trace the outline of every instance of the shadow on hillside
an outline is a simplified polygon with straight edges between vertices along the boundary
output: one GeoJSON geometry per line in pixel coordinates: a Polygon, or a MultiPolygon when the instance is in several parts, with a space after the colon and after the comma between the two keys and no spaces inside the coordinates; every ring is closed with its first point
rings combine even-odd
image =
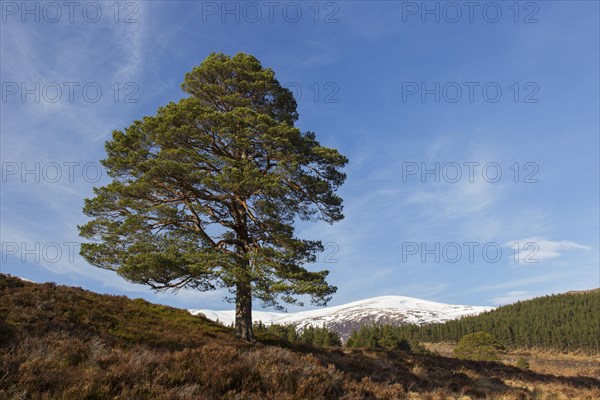
{"type": "Polygon", "coordinates": [[[459,393],[477,398],[494,398],[498,396],[510,394],[516,399],[526,399],[530,393],[527,389],[507,385],[505,381],[515,381],[530,384],[558,384],[580,389],[600,389],[600,381],[590,377],[568,377],[537,373],[500,363],[492,362],[462,360],[435,355],[424,355],[398,351],[393,352],[366,350],[333,351],[329,352],[315,350],[311,351],[324,365],[333,364],[340,370],[350,375],[359,382],[364,379],[389,384],[400,384],[407,390],[415,392],[428,392],[439,388],[454,393],[459,393]]]}

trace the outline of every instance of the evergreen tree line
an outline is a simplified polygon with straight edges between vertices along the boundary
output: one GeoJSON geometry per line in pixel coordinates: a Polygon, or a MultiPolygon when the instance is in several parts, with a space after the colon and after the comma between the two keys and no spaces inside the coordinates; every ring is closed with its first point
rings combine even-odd
{"type": "Polygon", "coordinates": [[[342,344],[340,337],[337,333],[330,330],[324,327],[316,327],[310,326],[303,328],[299,333],[296,325],[284,325],[278,324],[266,325],[259,321],[260,322],[254,324],[253,328],[255,335],[272,335],[291,343],[302,344],[307,344],[320,347],[324,347],[341,346],[342,344]]]}
{"type": "Polygon", "coordinates": [[[427,350],[414,340],[410,341],[392,325],[374,325],[366,326],[361,327],[358,331],[354,331],[346,343],[346,347],[361,347],[377,349],[410,351],[422,353],[427,353],[427,350]]]}
{"type": "Polygon", "coordinates": [[[409,343],[436,342],[457,342],[465,335],[478,332],[487,332],[506,347],[511,348],[531,349],[536,348],[563,351],[581,351],[594,354],[600,353],[600,291],[582,293],[553,295],[517,302],[476,316],[466,317],[456,320],[419,326],[414,325],[392,326],[366,326],[353,333],[347,342],[347,346],[355,346],[377,348],[386,348],[402,341],[409,343]]]}

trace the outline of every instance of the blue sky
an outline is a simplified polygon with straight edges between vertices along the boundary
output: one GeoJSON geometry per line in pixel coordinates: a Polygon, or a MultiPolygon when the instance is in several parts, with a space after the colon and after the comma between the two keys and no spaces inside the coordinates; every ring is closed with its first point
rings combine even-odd
{"type": "Polygon", "coordinates": [[[143,286],[127,283],[114,273],[90,266],[78,254],[77,225],[86,221],[81,211],[84,197],[91,197],[92,187],[109,183],[98,163],[104,156],[104,144],[113,129],[121,129],[184,95],[180,88],[184,75],[212,52],[253,54],[297,95],[301,129],[315,131],[321,143],[336,148],[349,157],[348,180],[340,192],[345,201],[345,220],[337,224],[307,223],[297,226],[301,237],[322,239],[327,249],[313,269],[330,269],[330,282],[339,288],[330,305],[382,295],[404,295],[457,304],[496,305],[547,294],[600,286],[599,216],[599,2],[583,1],[479,2],[471,10],[462,2],[343,1],[331,2],[216,2],[172,1],[77,3],[74,9],[34,2],[3,2],[0,46],[2,91],[1,134],[2,175],[1,204],[2,272],[35,280],[79,286],[101,293],[117,293],[180,307],[230,309],[221,292],[202,293],[190,291],[157,294],[143,286]]]}

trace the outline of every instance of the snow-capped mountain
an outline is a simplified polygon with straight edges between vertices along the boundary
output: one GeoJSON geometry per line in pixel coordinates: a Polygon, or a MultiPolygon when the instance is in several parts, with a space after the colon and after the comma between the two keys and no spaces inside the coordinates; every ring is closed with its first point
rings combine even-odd
{"type": "MultiPolygon", "coordinates": [[[[440,303],[402,296],[384,296],[354,302],[342,305],[307,311],[288,313],[253,311],[253,322],[261,321],[266,324],[294,324],[300,330],[309,325],[320,327],[324,326],[339,333],[344,342],[354,330],[363,325],[376,323],[400,325],[411,323],[420,325],[429,323],[442,322],[470,315],[476,315],[493,309],[493,307],[456,305],[440,303]]],[[[209,319],[228,325],[234,323],[235,315],[234,310],[217,311],[202,309],[193,309],[189,312],[195,315],[202,314],[209,319]]]]}

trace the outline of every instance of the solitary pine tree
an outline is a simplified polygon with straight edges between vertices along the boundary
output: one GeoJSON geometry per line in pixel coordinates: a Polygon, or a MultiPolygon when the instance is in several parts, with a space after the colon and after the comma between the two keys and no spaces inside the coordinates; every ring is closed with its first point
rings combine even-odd
{"type": "Polygon", "coordinates": [[[251,312],[253,298],[261,299],[263,305],[282,309],[282,303],[301,304],[296,295],[309,295],[313,304],[324,306],[337,289],[326,282],[327,271],[311,272],[302,265],[314,261],[323,247],[320,241],[299,239],[295,236],[293,224],[295,219],[332,222],[342,220],[342,199],[335,193],[347,176],[339,170],[347,164],[347,158],[334,149],[321,146],[312,132],[302,132],[293,125],[298,117],[296,103],[290,91],[279,84],[272,69],[263,67],[252,55],[238,54],[233,57],[212,53],[202,64],[186,74],[182,88],[190,96],[160,108],[155,115],[136,121],[123,131],[114,131],[106,146],[107,158],[102,162],[113,181],[105,187],[94,188],[95,197],[85,200],[84,213],[92,219],[79,228],[81,236],[93,241],[82,245],[80,254],[96,267],[114,270],[128,281],[150,285],[155,290],[191,288],[203,291],[225,287],[234,295],[236,306],[235,328],[238,339],[254,340],[251,312]]]}

